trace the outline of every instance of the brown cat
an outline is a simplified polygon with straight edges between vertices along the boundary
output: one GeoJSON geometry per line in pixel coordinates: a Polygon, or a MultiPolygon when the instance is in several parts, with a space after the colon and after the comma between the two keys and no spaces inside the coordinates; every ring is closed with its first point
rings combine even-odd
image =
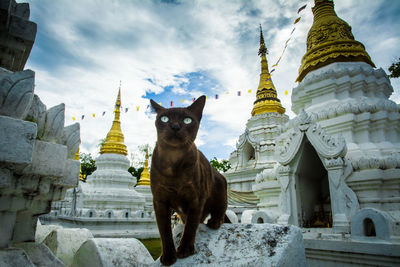
{"type": "Polygon", "coordinates": [[[157,142],[153,154],[151,168],[151,186],[154,207],[157,223],[161,238],[163,251],[160,260],[163,265],[172,265],[178,258],[185,258],[195,253],[194,248],[195,235],[199,224],[210,214],[211,218],[207,221],[207,226],[213,229],[218,229],[224,221],[227,204],[227,185],[225,177],[215,170],[204,156],[197,148],[194,143],[199,127],[205,102],[205,96],[201,96],[190,106],[186,108],[174,108],[166,109],[151,100],[151,104],[157,115],[155,124],[157,129],[157,142]],[[171,215],[173,211],[177,212],[185,225],[183,234],[176,252],[173,241],[171,227],[171,215]]]}

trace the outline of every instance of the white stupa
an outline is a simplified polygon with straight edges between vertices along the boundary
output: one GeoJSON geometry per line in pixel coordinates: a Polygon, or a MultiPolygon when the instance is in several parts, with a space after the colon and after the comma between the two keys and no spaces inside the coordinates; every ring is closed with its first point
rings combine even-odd
{"type": "Polygon", "coordinates": [[[251,117],[247,122],[245,132],[240,136],[235,150],[230,155],[230,161],[232,168],[225,173],[228,183],[229,208],[233,210],[239,217],[244,209],[253,211],[267,207],[277,209],[280,190],[280,185],[275,176],[275,170],[278,164],[275,158],[275,140],[279,133],[278,129],[282,125],[286,123],[289,119],[285,113],[285,109],[281,104],[279,99],[268,68],[268,63],[266,57],[267,52],[261,27],[260,25],[260,43],[259,54],[261,57],[261,70],[259,84],[256,95],[256,99],[251,113],[251,117]]]}
{"type": "Polygon", "coordinates": [[[107,135],[106,139],[100,150],[100,155],[96,160],[97,169],[87,179],[86,183],[81,182],[77,190],[68,192],[66,198],[68,203],[62,204],[64,206],[58,214],[52,212],[50,216],[45,216],[42,221],[45,223],[55,223],[67,227],[80,227],[89,228],[95,237],[127,237],[131,236],[141,238],[159,237],[154,215],[151,210],[146,208],[146,197],[135,190],[136,178],[131,175],[128,171],[130,163],[127,157],[127,150],[120,124],[120,111],[121,105],[120,88],[119,90],[114,110],[115,117],[110,130],[107,135]]]}

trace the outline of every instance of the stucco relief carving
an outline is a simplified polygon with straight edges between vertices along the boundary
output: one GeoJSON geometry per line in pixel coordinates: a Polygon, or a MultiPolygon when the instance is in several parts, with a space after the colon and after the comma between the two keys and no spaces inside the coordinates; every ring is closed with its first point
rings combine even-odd
{"type": "Polygon", "coordinates": [[[247,141],[256,149],[257,144],[258,144],[257,140],[253,136],[247,128],[246,127],[245,133],[240,136],[239,139],[238,144],[237,142],[236,147],[239,151],[241,149],[246,142],[247,141]]]}
{"type": "Polygon", "coordinates": [[[295,119],[291,129],[282,134],[278,142],[277,156],[278,162],[282,165],[277,168],[278,179],[281,185],[282,195],[280,206],[282,215],[279,221],[283,222],[285,218],[292,218],[293,213],[298,208],[290,207],[294,204],[284,199],[296,199],[296,194],[292,191],[296,188],[290,185],[295,178],[295,171],[290,169],[295,166],[295,158],[302,146],[303,138],[306,137],[314,148],[328,173],[331,195],[332,211],[335,225],[342,230],[347,231],[350,217],[359,207],[358,199],[354,192],[349,188],[345,182],[347,178],[353,171],[353,167],[350,161],[344,157],[347,151],[346,143],[343,137],[335,138],[325,132],[319,125],[314,122],[312,117],[302,110],[298,117],[295,119]]]}
{"type": "Polygon", "coordinates": [[[302,110],[296,119],[292,129],[290,129],[287,133],[280,136],[277,140],[278,147],[276,151],[277,160],[283,165],[287,165],[294,158],[298,151],[302,142],[304,135],[306,135],[308,139],[318,153],[320,155],[325,158],[332,158],[341,157],[345,155],[347,151],[345,140],[342,136],[335,138],[328,134],[318,125],[313,122],[312,117],[302,110]]]}
{"type": "Polygon", "coordinates": [[[257,184],[262,183],[268,181],[276,180],[277,178],[276,172],[276,168],[272,168],[274,169],[264,169],[263,171],[256,175],[255,181],[257,184]]]}
{"type": "Polygon", "coordinates": [[[35,73],[30,70],[24,70],[24,71],[13,73],[7,76],[0,80],[0,115],[7,116],[19,119],[23,119],[29,110],[34,96],[34,79],[35,73]]]}
{"type": "Polygon", "coordinates": [[[400,168],[400,156],[397,154],[392,154],[392,155],[381,157],[368,157],[364,156],[359,158],[353,159],[352,158],[352,163],[354,170],[373,169],[387,169],[400,168]]]}

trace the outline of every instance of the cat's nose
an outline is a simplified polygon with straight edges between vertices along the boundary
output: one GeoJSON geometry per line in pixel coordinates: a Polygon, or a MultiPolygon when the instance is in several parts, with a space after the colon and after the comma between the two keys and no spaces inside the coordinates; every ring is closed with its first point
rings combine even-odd
{"type": "Polygon", "coordinates": [[[181,128],[180,127],[179,123],[175,122],[176,123],[173,123],[170,125],[171,129],[175,130],[173,131],[177,131],[181,128]]]}

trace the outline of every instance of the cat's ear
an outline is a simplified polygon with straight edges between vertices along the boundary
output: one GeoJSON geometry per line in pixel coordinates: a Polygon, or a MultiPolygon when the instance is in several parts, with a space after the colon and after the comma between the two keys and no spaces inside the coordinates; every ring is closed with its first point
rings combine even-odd
{"type": "Polygon", "coordinates": [[[156,113],[158,113],[163,110],[165,110],[165,108],[164,108],[160,105],[156,103],[156,102],[151,99],[150,98],[150,102],[152,107],[156,113]]]}
{"type": "Polygon", "coordinates": [[[200,121],[202,117],[203,108],[204,108],[206,100],[206,97],[203,95],[198,98],[197,99],[193,104],[186,108],[189,110],[197,117],[198,121],[200,121]]]}

